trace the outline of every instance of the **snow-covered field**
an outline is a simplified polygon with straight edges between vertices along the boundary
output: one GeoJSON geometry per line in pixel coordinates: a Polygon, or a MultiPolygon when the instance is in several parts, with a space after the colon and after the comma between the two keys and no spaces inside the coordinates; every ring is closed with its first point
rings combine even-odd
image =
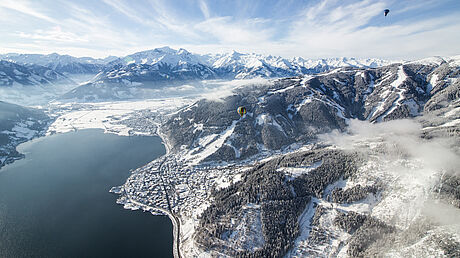
{"type": "Polygon", "coordinates": [[[205,99],[215,101],[221,101],[221,99],[233,94],[237,88],[249,85],[260,85],[268,83],[268,80],[259,78],[254,79],[225,81],[226,80],[217,80],[203,81],[199,83],[164,89],[158,91],[162,95],[168,97],[140,100],[121,101],[109,102],[87,102],[83,103],[73,102],[52,102],[50,105],[50,111],[51,115],[56,117],[55,122],[49,127],[48,134],[57,133],[63,133],[81,129],[97,128],[105,130],[106,133],[112,133],[120,135],[143,134],[143,132],[137,132],[128,126],[118,123],[130,114],[137,111],[149,111],[162,116],[166,116],[175,112],[181,107],[192,103],[200,99],[205,99]]]}
{"type": "Polygon", "coordinates": [[[84,129],[102,129],[107,133],[111,133],[126,136],[132,134],[144,134],[141,132],[132,131],[133,129],[124,124],[118,123],[127,117],[128,114],[137,111],[146,110],[160,114],[166,114],[174,111],[178,108],[192,102],[194,100],[182,98],[169,98],[167,99],[157,99],[137,101],[108,102],[79,104],[75,103],[52,103],[53,109],[57,110],[56,114],[57,118],[49,127],[47,134],[62,133],[84,129]]]}

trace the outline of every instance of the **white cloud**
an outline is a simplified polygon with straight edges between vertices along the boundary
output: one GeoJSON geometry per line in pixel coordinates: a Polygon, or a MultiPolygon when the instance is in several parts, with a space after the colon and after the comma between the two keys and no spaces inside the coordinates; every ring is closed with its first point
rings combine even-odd
{"type": "Polygon", "coordinates": [[[103,0],[104,3],[110,6],[119,12],[125,15],[135,21],[139,23],[143,23],[144,25],[147,21],[146,20],[141,18],[140,15],[133,10],[129,6],[122,2],[117,0],[103,0]]]}
{"type": "Polygon", "coordinates": [[[301,55],[309,57],[352,56],[369,57],[388,57],[392,58],[423,57],[435,50],[451,55],[460,50],[456,47],[460,42],[459,34],[453,32],[458,30],[460,22],[459,16],[455,15],[436,18],[428,18],[424,20],[414,20],[402,22],[393,22],[383,16],[382,11],[385,7],[384,2],[364,1],[347,5],[335,6],[335,1],[322,1],[315,6],[310,7],[303,11],[306,15],[295,21],[289,34],[284,40],[288,44],[292,45],[301,55]],[[444,32],[444,43],[436,36],[444,32]]]}
{"type": "Polygon", "coordinates": [[[87,37],[83,37],[79,36],[74,33],[66,31],[62,31],[61,27],[59,26],[55,26],[48,30],[36,30],[32,33],[29,33],[19,32],[18,35],[23,38],[28,38],[38,40],[43,40],[63,42],[87,42],[89,41],[87,37]]]}
{"type": "Polygon", "coordinates": [[[246,44],[253,44],[256,42],[267,42],[274,32],[263,25],[267,22],[267,20],[257,19],[248,19],[240,21],[236,21],[231,17],[218,17],[214,18],[211,18],[199,23],[194,26],[195,29],[208,34],[217,39],[222,45],[231,44],[237,44],[241,45],[246,44]]]}
{"type": "Polygon", "coordinates": [[[332,133],[318,136],[320,139],[338,146],[344,149],[352,149],[359,150],[363,146],[358,143],[369,142],[385,142],[388,149],[385,149],[386,155],[390,156],[404,154],[413,159],[418,160],[426,166],[424,167],[437,171],[456,171],[460,164],[460,156],[454,151],[451,139],[446,139],[440,138],[429,140],[425,140],[420,137],[422,127],[416,121],[405,119],[372,124],[367,121],[362,121],[355,119],[350,121],[347,134],[343,134],[336,131],[332,133]]]}
{"type": "MultiPolygon", "coordinates": [[[[13,49],[28,45],[41,44],[42,51],[53,52],[64,49],[78,49],[78,52],[67,52],[66,54],[81,55],[82,51],[100,56],[111,54],[122,55],[137,51],[168,45],[202,53],[230,51],[249,52],[278,55],[288,57],[299,56],[310,58],[346,56],[367,57],[379,57],[395,59],[412,59],[435,55],[447,56],[459,54],[460,36],[460,16],[458,12],[445,15],[420,18],[419,16],[402,17],[403,11],[409,12],[422,11],[439,6],[439,1],[429,0],[423,4],[404,4],[394,1],[353,1],[319,0],[305,6],[299,2],[288,4],[279,3],[270,8],[289,7],[283,17],[262,15],[260,7],[264,4],[239,2],[234,4],[235,10],[217,10],[205,0],[194,0],[186,4],[194,3],[196,8],[185,14],[180,10],[181,6],[173,6],[170,2],[163,0],[128,1],[120,0],[105,0],[88,5],[61,1],[55,5],[43,2],[2,0],[0,3],[1,21],[6,24],[0,30],[3,36],[0,48],[13,49]],[[391,15],[387,20],[382,13],[383,8],[397,4],[402,8],[391,10],[391,15]],[[48,22],[55,23],[51,27],[48,22]],[[108,9],[102,10],[105,5],[108,9]]],[[[34,52],[36,48],[24,48],[22,52],[34,52]]]]}
{"type": "Polygon", "coordinates": [[[35,6],[32,7],[30,3],[27,1],[2,0],[1,2],[0,0],[0,7],[10,9],[33,17],[53,23],[57,23],[57,21],[53,18],[43,13],[39,12],[37,7],[35,6]]]}
{"type": "Polygon", "coordinates": [[[210,13],[207,5],[205,1],[203,0],[199,0],[199,5],[204,17],[206,18],[204,19],[209,19],[210,17],[210,13]]]}
{"type": "Polygon", "coordinates": [[[241,88],[248,87],[256,85],[267,85],[269,82],[269,80],[261,78],[254,78],[252,79],[239,80],[223,81],[207,81],[203,83],[205,87],[203,87],[201,92],[200,97],[208,100],[220,102],[224,100],[225,98],[236,94],[235,91],[236,89],[241,88]]]}

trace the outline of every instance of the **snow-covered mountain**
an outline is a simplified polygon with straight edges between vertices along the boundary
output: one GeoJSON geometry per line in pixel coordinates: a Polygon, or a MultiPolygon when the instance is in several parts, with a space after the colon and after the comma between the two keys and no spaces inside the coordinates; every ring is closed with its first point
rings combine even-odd
{"type": "Polygon", "coordinates": [[[305,74],[312,74],[322,72],[341,67],[355,67],[364,68],[368,67],[373,68],[389,64],[392,62],[379,59],[364,59],[346,58],[314,59],[304,59],[299,57],[288,59],[277,56],[266,56],[258,54],[243,54],[233,51],[233,53],[213,55],[209,55],[208,62],[223,76],[227,76],[239,79],[243,79],[252,78],[257,76],[266,78],[295,76],[305,74]]]}
{"type": "MultiPolygon", "coordinates": [[[[201,255],[232,257],[312,257],[439,256],[456,257],[460,255],[460,230],[458,222],[460,202],[458,187],[460,180],[460,134],[460,69],[457,57],[446,59],[433,59],[394,64],[375,68],[346,67],[319,74],[277,79],[266,85],[247,85],[236,90],[233,95],[217,101],[201,100],[165,117],[158,131],[170,151],[167,155],[136,170],[123,186],[114,188],[114,192],[121,194],[118,202],[127,208],[172,214],[178,230],[179,251],[183,257],[193,257],[201,255]],[[241,118],[235,110],[240,106],[245,106],[249,112],[241,118]]],[[[136,113],[136,119],[151,121],[152,112],[136,113]]]]}
{"type": "MultiPolygon", "coordinates": [[[[437,57],[414,61],[389,63],[378,59],[361,60],[352,58],[310,60],[236,53],[213,55],[199,55],[166,47],[137,53],[110,61],[94,79],[66,93],[65,98],[89,101],[124,99],[144,96],[143,90],[180,84],[194,80],[264,77],[274,79],[238,87],[230,94],[225,93],[218,99],[205,99],[189,104],[192,100],[161,100],[154,104],[145,102],[73,104],[58,104],[59,112],[67,113],[58,119],[69,131],[91,124],[112,132],[156,134],[161,136],[168,150],[167,154],[135,170],[122,186],[114,187],[111,191],[121,195],[116,202],[128,209],[142,209],[149,212],[168,214],[174,224],[175,249],[181,257],[213,256],[232,257],[460,257],[460,170],[460,56],[447,58],[437,57]],[[248,113],[241,118],[236,111],[239,106],[245,106],[248,113]],[[177,101],[185,105],[178,109],[170,107],[177,101]]],[[[49,118],[40,111],[0,102],[0,167],[22,156],[14,149],[18,144],[41,134],[49,118]]],[[[31,85],[46,87],[67,78],[56,70],[37,64],[0,61],[0,89],[31,85]]]]}
{"type": "Polygon", "coordinates": [[[8,61],[0,60],[0,86],[45,86],[51,84],[76,84],[66,76],[52,69],[42,66],[34,64],[22,65],[8,61]]]}
{"type": "Polygon", "coordinates": [[[74,80],[63,74],[47,67],[35,64],[22,65],[17,63],[1,60],[0,61],[0,100],[21,105],[43,105],[67,92],[72,89],[79,85],[74,80]]]}
{"type": "Polygon", "coordinates": [[[428,63],[412,62],[404,64],[396,64],[375,68],[360,68],[346,67],[325,73],[274,80],[271,85],[242,88],[223,103],[203,100],[182,112],[165,124],[164,129],[173,149],[179,149],[188,146],[190,151],[190,157],[195,157],[202,152],[208,155],[201,158],[214,159],[220,157],[225,160],[243,159],[267,149],[278,149],[300,141],[308,140],[316,134],[333,129],[345,129],[348,119],[357,119],[378,122],[417,116],[422,111],[436,109],[459,97],[459,67],[456,59],[436,63],[428,63]],[[234,111],[237,106],[245,106],[249,112],[245,119],[238,120],[238,114],[234,111]],[[208,138],[207,143],[210,148],[203,147],[204,138],[208,138]],[[221,142],[215,147],[212,142],[221,142]]]}
{"type": "Polygon", "coordinates": [[[199,55],[193,54],[184,49],[175,50],[168,47],[163,47],[151,50],[141,51],[124,57],[118,58],[110,62],[109,61],[109,65],[121,65],[138,64],[155,65],[166,64],[170,66],[179,66],[185,64],[195,65],[198,64],[206,64],[206,59],[199,55]]]}
{"type": "Polygon", "coordinates": [[[43,134],[47,126],[50,119],[42,111],[0,101],[0,168],[5,165],[10,163],[24,156],[17,151],[16,148],[20,143],[30,140],[43,134]]]}
{"type": "Polygon", "coordinates": [[[297,76],[305,74],[314,74],[342,67],[370,68],[390,64],[391,62],[378,59],[337,58],[312,60],[299,57],[288,59],[277,56],[239,53],[234,51],[226,54],[209,54],[205,55],[193,54],[182,48],[178,50],[167,47],[163,47],[139,52],[119,58],[112,56],[102,59],[97,59],[86,57],[79,58],[66,55],[60,55],[55,53],[46,55],[36,54],[17,54],[13,53],[0,55],[0,59],[27,67],[38,66],[46,67],[56,72],[87,83],[63,96],[63,99],[94,101],[142,98],[145,93],[144,89],[154,89],[181,84],[193,81],[221,79],[248,79],[257,77],[266,78],[279,78],[297,76]],[[86,75],[83,77],[74,77],[79,75],[86,75]]]}
{"type": "Polygon", "coordinates": [[[376,59],[369,59],[363,60],[352,58],[345,58],[310,60],[300,58],[286,59],[281,57],[267,56],[255,54],[244,54],[235,52],[224,54],[213,54],[203,55],[193,54],[183,49],[175,50],[168,47],[164,47],[135,53],[109,62],[104,70],[97,75],[91,82],[65,95],[64,98],[69,99],[92,100],[104,100],[130,98],[138,98],[141,94],[143,88],[158,88],[186,83],[191,81],[217,79],[246,79],[258,77],[269,78],[291,77],[306,74],[314,74],[341,67],[357,67],[361,68],[376,67],[391,63],[387,61],[376,59]]]}
{"type": "Polygon", "coordinates": [[[61,55],[54,53],[46,55],[40,54],[24,54],[10,53],[6,54],[0,55],[0,59],[24,65],[37,65],[44,66],[57,72],[65,74],[95,74],[99,72],[107,63],[116,59],[116,57],[112,56],[102,59],[96,59],[88,57],[83,57],[79,58],[66,55],[61,55]]]}
{"type": "MultiPolygon", "coordinates": [[[[126,65],[133,64],[160,65],[174,67],[178,66],[183,68],[187,66],[200,65],[206,66],[214,70],[220,77],[230,79],[245,79],[257,77],[261,77],[265,78],[295,76],[297,75],[322,72],[332,69],[346,66],[363,68],[368,67],[376,67],[389,64],[392,62],[379,59],[334,58],[326,59],[304,59],[299,57],[288,59],[277,56],[254,54],[245,54],[234,51],[224,54],[211,54],[203,55],[193,54],[184,49],[175,50],[168,47],[163,47],[150,50],[139,52],[110,62],[109,65],[126,65]]],[[[202,77],[197,79],[204,79],[202,77]]]]}

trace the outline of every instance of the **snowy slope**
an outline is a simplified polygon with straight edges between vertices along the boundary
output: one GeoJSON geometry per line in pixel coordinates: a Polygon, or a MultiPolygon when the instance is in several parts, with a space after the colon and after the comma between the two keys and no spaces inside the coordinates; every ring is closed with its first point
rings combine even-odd
{"type": "Polygon", "coordinates": [[[61,83],[72,84],[76,84],[66,76],[60,73],[46,67],[37,65],[33,65],[25,66],[17,64],[12,62],[4,61],[0,61],[0,86],[25,86],[30,85],[41,86],[49,84],[57,84],[61,83]]]}
{"type": "Polygon", "coordinates": [[[291,59],[287,59],[277,56],[267,56],[256,54],[243,54],[234,51],[228,54],[210,55],[209,63],[211,63],[213,68],[223,72],[233,73],[235,78],[249,78],[257,76],[266,77],[283,77],[294,76],[303,74],[318,73],[341,67],[355,67],[366,68],[371,67],[373,68],[390,64],[392,62],[379,59],[366,59],[344,58],[316,59],[304,59],[300,57],[296,57],[291,59]]]}
{"type": "Polygon", "coordinates": [[[16,146],[23,142],[30,140],[35,137],[43,135],[45,129],[50,119],[40,110],[31,109],[16,105],[0,101],[0,168],[5,165],[10,163],[24,156],[16,150],[16,146]]]}
{"type": "MultiPolygon", "coordinates": [[[[318,74],[271,80],[264,85],[245,85],[235,90],[232,95],[216,101],[200,100],[164,117],[159,133],[168,147],[168,155],[137,169],[120,189],[119,203],[130,209],[140,208],[153,213],[158,212],[155,208],[169,209],[177,215],[181,224],[180,241],[182,256],[212,256],[299,257],[452,256],[459,256],[460,228],[457,218],[460,205],[457,188],[460,146],[459,68],[454,60],[443,62],[420,62],[400,63],[374,68],[344,67],[318,74]],[[245,106],[249,112],[241,118],[236,112],[237,106],[245,106]],[[439,209],[449,215],[445,218],[428,211],[439,209]]],[[[246,65],[248,69],[269,64],[253,60],[246,65]]]]}
{"type": "Polygon", "coordinates": [[[136,64],[144,64],[149,65],[162,64],[160,63],[167,64],[172,66],[176,66],[184,64],[190,64],[194,65],[199,64],[204,64],[205,60],[199,55],[193,54],[184,49],[175,50],[168,47],[158,48],[139,52],[119,58],[110,62],[109,65],[114,65],[119,64],[123,65],[136,64]]]}
{"type": "Polygon", "coordinates": [[[181,158],[188,160],[201,161],[219,160],[223,161],[244,160],[253,155],[263,153],[269,150],[279,150],[300,142],[313,140],[318,133],[336,129],[344,131],[350,118],[378,122],[419,116],[425,109],[434,110],[447,103],[456,95],[450,91],[458,90],[458,67],[411,64],[397,64],[376,68],[343,68],[313,76],[304,76],[274,80],[264,86],[240,88],[232,96],[225,98],[223,103],[203,100],[174,115],[163,126],[164,131],[172,144],[173,150],[189,152],[181,158]],[[241,120],[235,110],[239,106],[245,106],[249,112],[241,120]],[[430,87],[430,83],[434,84],[434,91],[430,87]]]}
{"type": "Polygon", "coordinates": [[[23,65],[37,65],[44,66],[57,72],[65,74],[95,74],[101,70],[107,63],[117,58],[112,56],[104,59],[96,59],[88,57],[81,57],[79,58],[67,55],[61,55],[54,53],[46,55],[40,54],[22,54],[10,53],[0,55],[0,59],[12,62],[23,65]]]}
{"type": "MultiPolygon", "coordinates": [[[[368,68],[381,66],[392,62],[376,59],[365,59],[345,58],[310,60],[299,58],[286,59],[281,57],[239,53],[235,51],[225,54],[215,54],[200,55],[191,53],[183,49],[176,50],[168,47],[164,47],[135,53],[119,58],[111,62],[88,84],[84,85],[73,94],[71,92],[64,97],[69,98],[110,100],[110,95],[104,92],[113,92],[128,91],[128,88],[158,88],[166,86],[170,87],[182,83],[199,80],[226,79],[274,78],[298,76],[305,74],[314,74],[342,67],[368,68]],[[93,95],[101,88],[106,88],[100,97],[93,95]],[[84,95],[86,91],[88,96],[84,95]]],[[[120,99],[120,94],[115,94],[112,99],[120,99]]],[[[129,98],[130,94],[126,94],[124,98],[129,98]]]]}

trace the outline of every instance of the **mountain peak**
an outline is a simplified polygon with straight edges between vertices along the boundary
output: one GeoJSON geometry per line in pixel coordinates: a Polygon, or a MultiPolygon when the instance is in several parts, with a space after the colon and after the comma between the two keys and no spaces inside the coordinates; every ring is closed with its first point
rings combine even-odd
{"type": "Polygon", "coordinates": [[[233,50],[228,54],[233,57],[238,57],[244,54],[241,53],[236,51],[237,50],[233,50]]]}
{"type": "Polygon", "coordinates": [[[155,48],[154,51],[161,52],[169,52],[167,53],[177,52],[177,51],[173,49],[168,46],[163,46],[165,47],[155,48]]]}
{"type": "Polygon", "coordinates": [[[177,51],[177,54],[181,55],[185,55],[192,54],[185,49],[181,48],[177,51]]]}
{"type": "Polygon", "coordinates": [[[428,65],[439,65],[446,62],[447,61],[443,58],[439,56],[433,56],[426,58],[417,60],[406,62],[407,63],[414,63],[428,65]]]}

